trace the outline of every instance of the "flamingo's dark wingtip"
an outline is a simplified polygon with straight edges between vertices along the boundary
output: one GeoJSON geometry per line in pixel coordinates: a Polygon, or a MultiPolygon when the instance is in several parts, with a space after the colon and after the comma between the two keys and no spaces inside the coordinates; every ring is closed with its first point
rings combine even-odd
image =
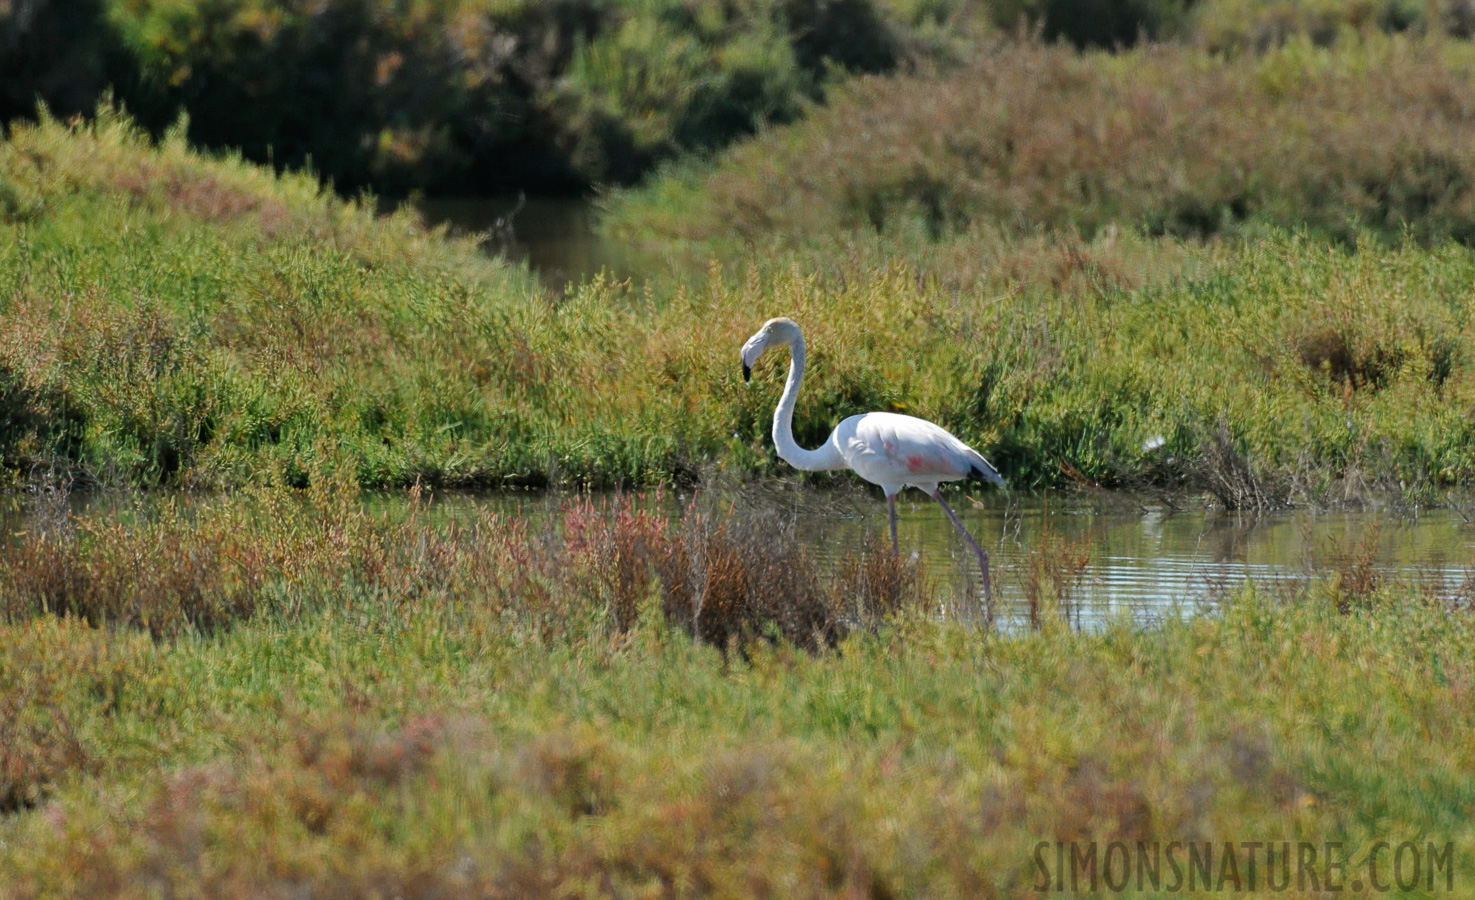
{"type": "Polygon", "coordinates": [[[975,464],[971,467],[970,478],[990,482],[1002,488],[1007,488],[1007,484],[1000,474],[990,466],[986,467],[975,464]]]}

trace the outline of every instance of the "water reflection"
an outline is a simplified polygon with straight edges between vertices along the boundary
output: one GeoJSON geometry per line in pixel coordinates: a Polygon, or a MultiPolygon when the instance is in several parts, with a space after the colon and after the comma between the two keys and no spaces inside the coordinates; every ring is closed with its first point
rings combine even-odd
{"type": "MultiPolygon", "coordinates": [[[[1021,497],[976,504],[959,497],[953,505],[966,525],[990,552],[999,616],[1017,622],[1027,617],[1031,599],[1054,594],[1052,576],[1063,576],[1075,619],[1087,627],[1123,613],[1141,621],[1213,607],[1228,592],[1250,579],[1264,585],[1289,584],[1334,570],[1364,555],[1383,576],[1453,593],[1463,585],[1475,555],[1475,530],[1453,511],[1439,508],[1416,516],[1376,510],[1325,512],[1295,510],[1259,515],[1235,515],[1198,506],[1179,509],[1140,505],[1125,496],[1087,506],[1071,498],[1021,497]]],[[[820,492],[795,489],[731,500],[779,507],[824,566],[833,566],[871,537],[887,535],[884,502],[864,491],[820,492]]],[[[976,596],[979,580],[975,559],[939,507],[921,495],[906,491],[899,499],[901,551],[916,555],[933,582],[963,597],[976,596]]],[[[435,507],[452,516],[488,506],[499,512],[549,522],[563,500],[557,495],[463,495],[439,498],[435,507]]],[[[642,501],[678,518],[692,497],[685,494],[644,495],[642,501]]]]}

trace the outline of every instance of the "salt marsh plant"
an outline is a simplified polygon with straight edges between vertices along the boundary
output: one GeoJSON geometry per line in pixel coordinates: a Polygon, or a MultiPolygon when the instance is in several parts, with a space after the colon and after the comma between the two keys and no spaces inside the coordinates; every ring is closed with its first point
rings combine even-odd
{"type": "Polygon", "coordinates": [[[866,546],[828,575],[793,533],[792,522],[768,508],[694,502],[675,521],[640,497],[571,498],[542,523],[480,511],[464,517],[433,515],[419,486],[410,490],[407,505],[379,502],[377,513],[365,509],[352,482],[339,479],[303,492],[281,488],[254,490],[232,497],[172,499],[106,516],[69,517],[65,529],[29,529],[0,548],[0,618],[15,624],[46,617],[74,618],[96,628],[137,628],[159,638],[188,634],[208,635],[259,618],[310,616],[337,602],[481,607],[524,618],[551,636],[601,621],[618,637],[652,617],[727,651],[757,640],[778,640],[811,650],[831,646],[850,629],[869,629],[928,602],[913,564],[902,563],[888,547],[866,546]]]}
{"type": "MultiPolygon", "coordinates": [[[[94,627],[78,617],[38,609],[0,624],[0,865],[3,897],[260,896],[281,892],[409,892],[424,896],[605,896],[647,891],[656,896],[1034,896],[1039,843],[1338,841],[1358,860],[1381,839],[1453,842],[1439,878],[1470,879],[1472,634],[1469,613],[1407,585],[1383,584],[1339,611],[1340,587],[1319,577],[1274,597],[1244,585],[1216,613],[1145,627],[1118,620],[1091,634],[1058,627],[1007,637],[906,609],[815,654],[782,639],[725,654],[657,615],[641,615],[618,631],[604,603],[606,557],[573,558],[539,529],[382,523],[291,511],[258,531],[311,549],[251,616],[209,633],[94,627]],[[355,547],[342,574],[309,576],[345,548],[355,547]]],[[[646,537],[661,526],[628,507],[564,512],[646,537]]],[[[655,578],[638,607],[660,609],[655,578]]],[[[219,512],[200,511],[202,536],[219,512]]]]}

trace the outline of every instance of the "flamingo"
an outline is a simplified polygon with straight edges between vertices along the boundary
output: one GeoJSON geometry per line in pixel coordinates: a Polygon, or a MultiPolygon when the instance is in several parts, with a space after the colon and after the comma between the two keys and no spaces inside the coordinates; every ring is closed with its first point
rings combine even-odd
{"type": "Polygon", "coordinates": [[[881,487],[886,497],[893,550],[898,553],[896,495],[907,485],[921,490],[937,502],[977,556],[985,596],[991,596],[988,555],[941,497],[939,483],[972,478],[1006,486],[1003,478],[983,456],[943,428],[931,422],[911,416],[885,412],[859,414],[843,419],[820,448],[811,451],[800,447],[793,436],[792,418],[805,367],[805,342],[799,326],[790,318],[770,318],[741,348],[744,382],[750,382],[752,366],[771,344],[788,345],[791,358],[786,384],[774,413],[772,434],[779,457],[798,470],[817,471],[848,468],[865,480],[881,487]]]}

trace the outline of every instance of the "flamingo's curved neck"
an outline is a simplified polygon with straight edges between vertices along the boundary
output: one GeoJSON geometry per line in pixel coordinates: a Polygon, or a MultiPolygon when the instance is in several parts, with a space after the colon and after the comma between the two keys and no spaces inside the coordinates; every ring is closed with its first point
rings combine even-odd
{"type": "Polygon", "coordinates": [[[778,454],[784,461],[797,469],[809,471],[818,471],[845,467],[844,461],[833,444],[828,442],[818,450],[806,450],[796,442],[792,429],[792,421],[798,393],[803,380],[805,361],[805,346],[802,335],[796,335],[790,343],[791,362],[785,387],[774,413],[772,434],[778,454]]]}

